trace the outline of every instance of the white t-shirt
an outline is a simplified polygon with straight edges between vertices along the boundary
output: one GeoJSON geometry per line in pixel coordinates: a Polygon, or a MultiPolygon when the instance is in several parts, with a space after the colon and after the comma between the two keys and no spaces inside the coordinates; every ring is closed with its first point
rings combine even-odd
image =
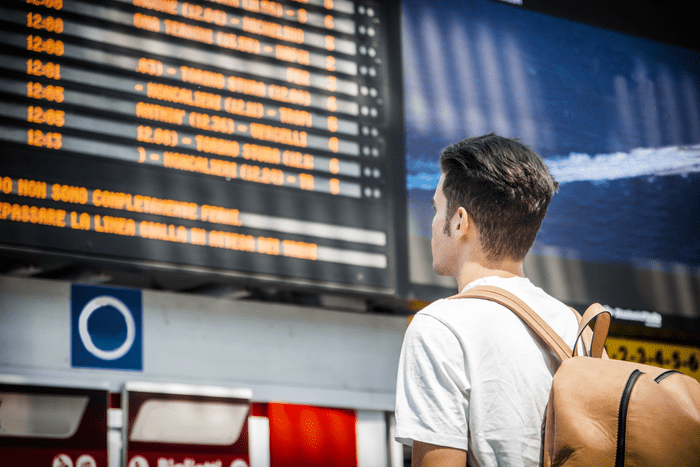
{"type": "MultiPolygon", "coordinates": [[[[542,340],[510,310],[494,302],[477,299],[443,300],[435,302],[418,313],[408,327],[404,340],[399,363],[396,404],[396,440],[409,445],[415,440],[431,444],[468,450],[468,464],[473,467],[502,466],[538,466],[540,461],[542,421],[546,410],[553,374],[560,362],[542,340]]],[[[509,278],[487,277],[470,283],[464,290],[479,285],[494,285],[512,292],[532,308],[572,347],[575,341],[578,324],[574,314],[568,307],[532,284],[528,279],[520,277],[509,278]]]]}

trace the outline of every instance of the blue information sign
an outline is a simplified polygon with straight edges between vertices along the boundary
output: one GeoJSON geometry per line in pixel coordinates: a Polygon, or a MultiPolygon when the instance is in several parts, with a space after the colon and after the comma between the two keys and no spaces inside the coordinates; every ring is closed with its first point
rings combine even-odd
{"type": "Polygon", "coordinates": [[[71,366],[77,367],[142,371],[143,367],[142,348],[142,294],[140,290],[80,285],[74,284],[71,290],[71,366]]]}

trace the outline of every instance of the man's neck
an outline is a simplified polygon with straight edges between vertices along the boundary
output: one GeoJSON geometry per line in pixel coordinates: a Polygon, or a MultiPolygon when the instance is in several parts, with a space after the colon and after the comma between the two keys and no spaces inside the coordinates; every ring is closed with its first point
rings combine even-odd
{"type": "Polygon", "coordinates": [[[462,265],[456,276],[458,291],[462,291],[465,286],[478,279],[493,276],[506,278],[515,277],[525,277],[523,269],[523,265],[522,261],[518,262],[509,260],[490,263],[474,262],[467,262],[462,265]]]}

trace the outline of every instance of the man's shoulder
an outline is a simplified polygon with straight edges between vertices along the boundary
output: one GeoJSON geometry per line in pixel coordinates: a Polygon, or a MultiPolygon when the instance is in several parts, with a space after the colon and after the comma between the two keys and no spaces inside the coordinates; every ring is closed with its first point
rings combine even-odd
{"type": "MultiPolygon", "coordinates": [[[[496,277],[486,277],[477,280],[466,286],[463,291],[484,285],[499,287],[512,293],[534,308],[556,308],[563,309],[567,306],[547,294],[541,289],[533,285],[528,279],[521,277],[504,278],[496,277]]],[[[436,316],[449,315],[453,313],[472,313],[491,312],[495,309],[504,309],[501,305],[487,299],[471,298],[462,298],[457,294],[435,301],[419,312],[427,315],[436,316]]]]}
{"type": "Polygon", "coordinates": [[[472,298],[458,298],[454,299],[446,298],[434,302],[419,312],[414,318],[411,324],[417,334],[431,334],[434,338],[448,333],[453,334],[460,340],[465,339],[475,340],[490,339],[490,335],[497,332],[498,327],[513,321],[519,321],[518,317],[509,310],[494,302],[472,298]]]}
{"type": "Polygon", "coordinates": [[[522,300],[532,308],[536,313],[558,312],[566,310],[567,316],[573,316],[567,305],[556,298],[550,295],[524,277],[513,277],[509,278],[493,277],[486,277],[473,282],[464,288],[466,290],[482,285],[497,286],[513,294],[522,300]]]}
{"type": "Polygon", "coordinates": [[[430,317],[439,321],[449,321],[455,319],[460,319],[469,314],[473,319],[476,315],[487,312],[495,306],[500,306],[494,302],[471,298],[456,298],[448,297],[435,301],[420,311],[416,316],[430,317]]]}
{"type": "MultiPolygon", "coordinates": [[[[424,316],[419,321],[430,327],[438,325],[428,321],[436,321],[449,328],[462,332],[475,332],[481,334],[495,332],[504,326],[520,326],[520,319],[512,311],[492,301],[472,298],[446,298],[434,302],[419,312],[417,316],[424,316]]],[[[478,280],[466,287],[469,288],[480,285],[491,285],[503,288],[514,294],[526,303],[560,334],[567,342],[575,337],[578,324],[572,311],[565,304],[548,294],[525,278],[512,278],[506,279],[491,277],[478,280]]]]}
{"type": "MultiPolygon", "coordinates": [[[[482,282],[486,285],[494,285],[502,288],[512,293],[525,302],[533,310],[571,346],[575,340],[578,328],[578,323],[575,313],[564,303],[533,284],[528,279],[521,277],[508,278],[510,279],[496,278],[488,278],[482,282]]],[[[508,310],[514,316],[516,315],[508,310]]]]}

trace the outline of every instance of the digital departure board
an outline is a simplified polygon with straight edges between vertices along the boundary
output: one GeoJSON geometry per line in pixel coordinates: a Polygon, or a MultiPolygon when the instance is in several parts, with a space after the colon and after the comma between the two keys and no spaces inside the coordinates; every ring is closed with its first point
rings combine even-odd
{"type": "Polygon", "coordinates": [[[162,265],[183,269],[382,292],[394,291],[393,171],[392,128],[401,128],[400,109],[393,112],[389,83],[396,79],[389,66],[387,13],[381,3],[334,0],[269,1],[265,0],[17,0],[0,5],[0,155],[0,245],[7,251],[26,251],[146,265],[162,265]]]}

